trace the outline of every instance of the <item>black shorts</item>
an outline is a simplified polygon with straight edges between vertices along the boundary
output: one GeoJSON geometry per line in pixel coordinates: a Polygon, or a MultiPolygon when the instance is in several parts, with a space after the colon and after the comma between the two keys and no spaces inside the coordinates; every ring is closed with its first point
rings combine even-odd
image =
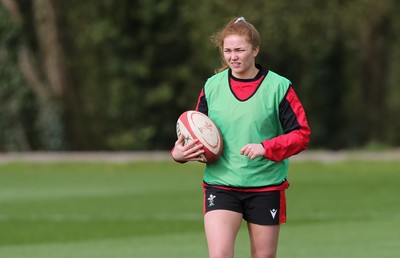
{"type": "Polygon", "coordinates": [[[284,188],[285,190],[288,185],[284,186],[260,189],[253,191],[250,189],[240,189],[214,186],[203,184],[204,190],[204,213],[215,210],[229,210],[243,214],[243,219],[250,223],[262,225],[277,225],[286,222],[286,201],[284,188]]]}

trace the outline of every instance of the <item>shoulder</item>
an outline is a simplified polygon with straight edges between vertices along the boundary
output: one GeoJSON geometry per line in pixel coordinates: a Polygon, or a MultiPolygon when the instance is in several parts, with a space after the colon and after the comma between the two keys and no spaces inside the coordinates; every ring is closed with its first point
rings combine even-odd
{"type": "Polygon", "coordinates": [[[204,89],[207,90],[213,87],[214,85],[218,85],[224,82],[228,82],[228,69],[227,69],[223,71],[215,74],[207,79],[207,80],[205,84],[204,89]]]}
{"type": "Polygon", "coordinates": [[[280,75],[277,73],[270,70],[269,70],[267,75],[267,79],[268,79],[274,82],[278,85],[286,86],[290,86],[291,85],[291,81],[285,77],[280,75]]]}
{"type": "Polygon", "coordinates": [[[276,97],[280,100],[284,98],[288,91],[292,83],[287,78],[276,73],[270,70],[269,70],[267,75],[264,81],[265,83],[266,88],[270,93],[274,93],[275,97],[276,97]]]}
{"type": "Polygon", "coordinates": [[[228,69],[227,69],[223,71],[215,74],[207,79],[207,83],[213,82],[219,80],[228,76],[228,69]]]}

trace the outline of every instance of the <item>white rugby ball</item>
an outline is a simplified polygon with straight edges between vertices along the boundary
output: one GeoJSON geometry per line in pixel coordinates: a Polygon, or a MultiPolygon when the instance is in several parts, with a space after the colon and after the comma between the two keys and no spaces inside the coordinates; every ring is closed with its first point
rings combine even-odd
{"type": "Polygon", "coordinates": [[[177,122],[176,127],[177,136],[179,137],[182,133],[185,137],[184,145],[193,140],[198,139],[198,143],[201,143],[203,146],[204,154],[200,156],[202,157],[205,163],[211,163],[217,160],[220,156],[222,152],[223,147],[223,143],[221,134],[218,128],[212,120],[206,115],[202,113],[197,111],[189,110],[180,115],[177,122]]]}

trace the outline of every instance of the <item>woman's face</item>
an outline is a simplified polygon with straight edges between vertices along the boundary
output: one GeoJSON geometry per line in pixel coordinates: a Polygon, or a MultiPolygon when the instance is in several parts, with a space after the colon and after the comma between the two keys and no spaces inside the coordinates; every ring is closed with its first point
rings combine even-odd
{"type": "Polygon", "coordinates": [[[230,35],[225,38],[223,42],[223,53],[224,59],[227,64],[232,70],[232,75],[238,78],[245,79],[249,79],[254,77],[255,67],[255,58],[258,54],[259,48],[255,48],[247,41],[245,37],[237,35],[230,35]]]}

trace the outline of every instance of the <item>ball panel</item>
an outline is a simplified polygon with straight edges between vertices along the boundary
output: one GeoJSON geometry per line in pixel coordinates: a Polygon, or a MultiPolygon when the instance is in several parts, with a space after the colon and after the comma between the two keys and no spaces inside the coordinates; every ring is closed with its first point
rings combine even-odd
{"type": "Polygon", "coordinates": [[[179,118],[177,124],[177,135],[179,138],[180,134],[183,134],[185,136],[185,140],[184,145],[186,145],[190,140],[194,140],[197,139],[196,135],[193,131],[188,120],[188,117],[185,111],[179,118]]]}
{"type": "MultiPolygon", "coordinates": [[[[190,127],[185,126],[185,122],[186,124],[188,123],[183,121],[187,120],[186,121],[188,120],[183,118],[184,119],[179,118],[177,124],[177,135],[179,138],[182,133],[184,136],[184,141],[183,145],[185,145],[189,143],[191,141],[198,138],[193,134],[193,132],[190,127]]],[[[204,160],[204,164],[205,163],[209,162],[211,155],[207,153],[208,154],[204,155],[203,154],[198,157],[200,157],[204,160]]]]}
{"type": "Polygon", "coordinates": [[[208,149],[215,154],[218,154],[221,140],[220,142],[219,132],[217,128],[213,122],[205,115],[201,113],[197,112],[189,112],[189,123],[191,128],[193,129],[194,133],[202,143],[208,149]]]}
{"type": "Polygon", "coordinates": [[[179,117],[177,122],[176,129],[178,138],[182,133],[185,137],[184,145],[186,145],[189,141],[197,139],[203,145],[204,155],[199,156],[204,159],[206,163],[211,163],[218,159],[222,152],[223,144],[221,135],[218,128],[210,118],[202,113],[197,111],[186,111],[179,117]]]}

